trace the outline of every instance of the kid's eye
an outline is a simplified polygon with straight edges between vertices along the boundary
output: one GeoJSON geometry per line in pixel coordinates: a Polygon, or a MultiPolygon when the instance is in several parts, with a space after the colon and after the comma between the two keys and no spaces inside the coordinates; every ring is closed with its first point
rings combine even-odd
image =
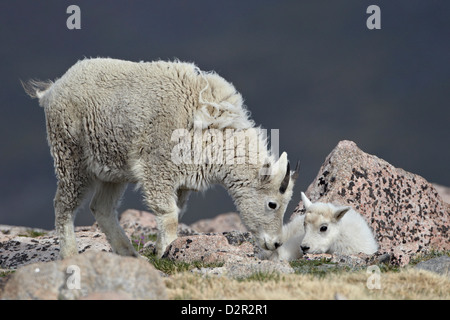
{"type": "Polygon", "coordinates": [[[320,228],[320,232],[324,232],[327,231],[327,226],[321,226],[320,228]]]}

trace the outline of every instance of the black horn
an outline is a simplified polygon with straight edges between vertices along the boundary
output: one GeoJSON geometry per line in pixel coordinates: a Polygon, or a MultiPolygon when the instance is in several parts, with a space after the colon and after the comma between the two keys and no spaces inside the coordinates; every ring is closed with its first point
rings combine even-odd
{"type": "Polygon", "coordinates": [[[284,194],[289,184],[290,180],[290,165],[288,161],[287,163],[287,167],[286,174],[282,182],[279,190],[281,194],[284,194]]]}
{"type": "Polygon", "coordinates": [[[299,169],[300,161],[297,161],[297,163],[293,174],[292,175],[292,179],[295,181],[298,177],[299,173],[299,169]]]}

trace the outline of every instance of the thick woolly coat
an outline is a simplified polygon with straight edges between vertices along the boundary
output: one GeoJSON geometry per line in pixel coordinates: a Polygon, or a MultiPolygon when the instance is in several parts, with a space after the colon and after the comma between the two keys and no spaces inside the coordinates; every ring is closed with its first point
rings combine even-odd
{"type": "MultiPolygon", "coordinates": [[[[87,192],[93,188],[95,192],[90,206],[96,219],[109,239],[114,251],[127,255],[136,255],[117,222],[117,217],[114,212],[127,184],[136,182],[141,189],[148,207],[156,213],[160,230],[157,243],[157,249],[160,255],[168,244],[176,238],[176,226],[185,206],[190,191],[203,190],[213,183],[222,184],[234,199],[244,223],[255,235],[260,244],[270,249],[279,242],[284,212],[292,194],[293,183],[289,183],[284,193],[279,191],[284,177],[291,174],[287,169],[287,158],[285,152],[277,162],[267,149],[265,138],[250,118],[242,98],[233,85],[215,73],[203,72],[192,63],[158,61],[138,63],[106,58],[80,60],[55,82],[30,82],[24,85],[25,89],[31,96],[39,98],[39,103],[45,110],[48,139],[58,181],[55,203],[56,226],[61,238],[61,252],[64,257],[76,253],[76,245],[73,232],[74,212],[87,192]],[[233,129],[254,137],[258,140],[257,161],[248,161],[251,151],[239,156],[244,158],[244,162],[235,160],[212,163],[205,157],[201,163],[173,161],[174,151],[182,139],[173,133],[181,129],[188,133],[187,142],[192,145],[197,131],[204,137],[204,132],[213,129],[220,130],[233,129]],[[261,168],[271,169],[271,175],[261,175],[261,168]],[[277,202],[276,210],[267,207],[268,202],[277,202]]],[[[211,147],[211,135],[201,140],[201,148],[211,147]]],[[[225,142],[219,148],[227,148],[226,135],[218,135],[225,142]]],[[[241,144],[246,144],[245,139],[231,146],[235,149],[241,144]]],[[[190,154],[188,149],[181,159],[188,159],[190,154]]]]}

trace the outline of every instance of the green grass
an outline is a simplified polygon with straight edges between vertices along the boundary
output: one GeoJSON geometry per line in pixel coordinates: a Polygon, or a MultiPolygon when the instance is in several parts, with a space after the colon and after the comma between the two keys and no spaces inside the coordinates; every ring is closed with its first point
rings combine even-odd
{"type": "Polygon", "coordinates": [[[310,274],[316,276],[320,278],[326,276],[327,274],[334,273],[351,270],[351,268],[347,266],[340,266],[336,263],[330,261],[331,259],[322,258],[318,260],[309,260],[303,259],[295,260],[290,262],[291,267],[293,268],[296,274],[310,274]]]}
{"type": "Polygon", "coordinates": [[[273,281],[277,282],[282,280],[282,274],[281,274],[277,272],[255,272],[248,276],[235,279],[240,282],[245,281],[253,281],[264,282],[273,281]]]}
{"type": "MultiPolygon", "coordinates": [[[[323,278],[330,274],[337,274],[355,271],[366,270],[367,266],[352,267],[338,264],[330,261],[331,259],[324,258],[317,260],[310,260],[302,259],[291,261],[290,264],[293,269],[295,274],[307,274],[312,275],[318,278],[323,278]]],[[[149,251],[142,253],[156,269],[161,271],[166,274],[171,275],[196,269],[222,267],[224,263],[205,263],[201,261],[190,262],[174,261],[163,258],[159,258],[153,253],[149,251]]],[[[282,274],[274,272],[257,272],[249,276],[236,279],[239,281],[281,281],[282,274]]],[[[444,252],[434,252],[416,257],[409,265],[413,266],[421,261],[444,255],[450,255],[450,252],[444,252]]],[[[377,265],[382,273],[395,272],[399,272],[403,269],[395,265],[381,263],[377,265]]]]}
{"type": "Polygon", "coordinates": [[[450,251],[442,251],[432,250],[428,252],[427,253],[419,254],[415,256],[410,260],[409,265],[415,266],[416,265],[421,262],[429,260],[433,258],[434,258],[445,255],[450,257],[450,251]]]}
{"type": "Polygon", "coordinates": [[[155,254],[147,252],[143,254],[156,269],[161,271],[166,274],[171,275],[181,272],[189,271],[194,269],[209,268],[222,267],[224,263],[207,263],[200,261],[190,262],[174,261],[164,258],[158,258],[155,254]]]}
{"type": "Polygon", "coordinates": [[[205,263],[201,261],[197,261],[189,263],[180,261],[174,261],[164,258],[158,258],[151,248],[144,248],[144,244],[150,241],[155,242],[157,237],[156,233],[148,235],[137,237],[131,237],[131,242],[134,247],[138,252],[149,260],[149,261],[156,269],[161,271],[166,274],[171,275],[181,272],[189,271],[194,269],[219,267],[223,266],[223,263],[205,263]]]}
{"type": "Polygon", "coordinates": [[[3,270],[5,271],[0,271],[0,277],[5,277],[10,275],[14,273],[16,271],[14,270],[3,270]]]}
{"type": "Polygon", "coordinates": [[[29,237],[34,238],[45,235],[47,233],[45,232],[41,232],[33,230],[28,230],[26,234],[20,234],[17,236],[22,237],[29,237]]]}
{"type": "MultiPolygon", "coordinates": [[[[296,274],[309,274],[317,277],[322,278],[329,274],[336,273],[341,273],[355,271],[366,270],[369,266],[365,265],[351,267],[347,265],[340,265],[337,263],[329,261],[332,259],[323,258],[319,260],[309,260],[303,259],[295,260],[290,262],[291,267],[293,268],[296,274]]],[[[402,269],[396,265],[386,264],[381,263],[375,265],[379,267],[381,272],[398,272],[402,269]]]]}

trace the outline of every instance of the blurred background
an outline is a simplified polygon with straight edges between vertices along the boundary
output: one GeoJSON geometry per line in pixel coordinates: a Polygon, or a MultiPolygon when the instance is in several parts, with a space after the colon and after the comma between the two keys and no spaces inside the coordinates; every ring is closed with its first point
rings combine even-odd
{"type": "MultiPolygon", "coordinates": [[[[280,129],[280,151],[286,151],[292,163],[301,160],[300,174],[292,201],[286,213],[288,218],[300,199],[300,191],[305,190],[315,177],[323,161],[341,139],[353,140],[364,151],[384,159],[394,165],[422,176],[429,181],[450,186],[450,132],[450,1],[379,1],[350,0],[346,1],[312,1],[256,0],[234,1],[179,0],[109,1],[16,0],[0,1],[0,224],[20,225],[52,229],[54,225],[53,202],[56,185],[52,159],[47,145],[44,113],[36,100],[31,100],[24,92],[19,82],[30,78],[53,79],[59,77],[78,60],[87,57],[109,57],[137,61],[175,58],[196,63],[203,70],[214,70],[233,84],[243,96],[254,120],[266,129],[280,129]],[[381,30],[370,30],[366,27],[367,7],[375,3],[381,8],[381,30]],[[77,4],[81,10],[81,30],[70,30],[66,28],[67,6],[77,4]]],[[[236,209],[223,187],[218,186],[204,193],[192,196],[182,222],[189,223],[236,209]]],[[[122,203],[120,211],[130,208],[145,210],[140,193],[130,186],[122,203]]],[[[77,216],[76,225],[88,225],[94,221],[86,204],[77,216]]]]}

